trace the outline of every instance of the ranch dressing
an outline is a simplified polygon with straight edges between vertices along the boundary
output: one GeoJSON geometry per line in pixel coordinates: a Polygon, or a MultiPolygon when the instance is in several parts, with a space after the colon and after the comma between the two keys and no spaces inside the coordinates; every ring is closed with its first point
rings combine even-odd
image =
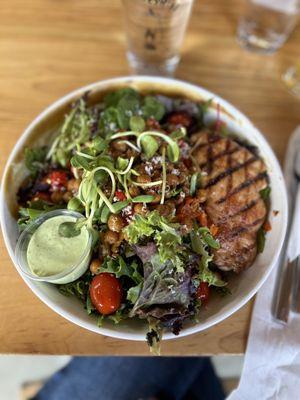
{"type": "MultiPolygon", "coordinates": [[[[89,243],[89,234],[85,226],[83,227],[79,235],[74,237],[63,237],[59,235],[58,229],[61,223],[66,222],[75,222],[77,218],[70,216],[56,216],[48,219],[39,226],[30,239],[27,250],[27,262],[32,273],[40,277],[47,277],[61,273],[69,269],[74,265],[78,264],[83,256],[89,243]]],[[[86,266],[87,260],[85,258],[82,262],[83,273],[86,266]]]]}

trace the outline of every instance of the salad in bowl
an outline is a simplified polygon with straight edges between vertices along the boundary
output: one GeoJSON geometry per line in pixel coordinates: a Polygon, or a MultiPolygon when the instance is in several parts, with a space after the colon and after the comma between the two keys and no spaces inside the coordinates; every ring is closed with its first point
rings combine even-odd
{"type": "Polygon", "coordinates": [[[158,349],[162,335],[164,340],[179,338],[202,331],[224,320],[243,306],[260,288],[275,264],[283,243],[287,221],[287,198],[281,169],[271,148],[263,136],[244,115],[231,104],[215,94],[195,85],[172,79],[140,76],[115,78],[94,83],[66,95],[48,107],[26,128],[9,156],[1,183],[0,219],[4,242],[17,271],[34,294],[49,307],[64,318],[89,331],[119,339],[145,341],[145,336],[153,349],[158,349]]]}
{"type": "Polygon", "coordinates": [[[25,147],[24,160],[28,173],[17,190],[18,210],[18,223],[21,234],[16,248],[17,264],[29,280],[51,282],[62,295],[79,298],[78,307],[84,308],[100,327],[108,320],[120,325],[138,319],[147,322],[146,339],[153,350],[158,349],[164,329],[177,336],[188,321],[196,323],[202,312],[209,307],[210,299],[231,295],[230,282],[249,268],[264,249],[266,233],[271,230],[269,216],[271,186],[267,166],[257,147],[233,133],[220,117],[222,108],[211,99],[195,101],[179,95],[170,96],[157,92],[145,92],[126,86],[119,89],[108,90],[101,100],[92,102],[88,91],[74,101],[68,109],[63,122],[55,131],[46,145],[25,147]],[[210,107],[215,107],[216,119],[206,122],[206,114],[210,107]]]}

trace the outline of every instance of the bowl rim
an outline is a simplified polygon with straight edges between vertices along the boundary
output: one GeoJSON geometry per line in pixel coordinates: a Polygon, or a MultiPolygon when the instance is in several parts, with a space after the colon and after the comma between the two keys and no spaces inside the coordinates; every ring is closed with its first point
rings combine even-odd
{"type": "Polygon", "coordinates": [[[271,147],[263,135],[243,113],[237,108],[217,94],[197,85],[182,80],[163,77],[148,76],[144,76],[123,76],[97,81],[74,90],[59,98],[44,109],[24,130],[15,144],[7,160],[2,177],[1,186],[0,211],[0,221],[5,244],[11,259],[15,267],[24,281],[38,298],[55,312],[74,324],[93,332],[118,339],[144,341],[145,337],[140,333],[128,333],[97,326],[93,327],[76,315],[72,315],[42,293],[35,285],[35,283],[25,276],[17,264],[14,252],[9,243],[9,236],[7,227],[4,222],[5,204],[3,189],[9,169],[10,165],[21,148],[23,147],[33,128],[49,114],[61,106],[65,105],[75,97],[94,89],[102,91],[114,85],[148,84],[176,85],[179,90],[193,92],[208,99],[213,98],[230,116],[234,115],[235,122],[239,124],[243,123],[257,135],[269,153],[268,159],[274,168],[281,184],[283,191],[283,197],[282,201],[283,207],[281,211],[283,224],[277,246],[274,251],[273,255],[260,279],[250,292],[239,300],[219,316],[213,317],[208,321],[202,321],[182,330],[178,337],[169,332],[164,333],[164,340],[170,340],[187,336],[204,330],[223,321],[242,307],[254,296],[264,283],[270,274],[279,256],[285,236],[287,227],[288,207],[287,192],[280,165],[271,147]]]}

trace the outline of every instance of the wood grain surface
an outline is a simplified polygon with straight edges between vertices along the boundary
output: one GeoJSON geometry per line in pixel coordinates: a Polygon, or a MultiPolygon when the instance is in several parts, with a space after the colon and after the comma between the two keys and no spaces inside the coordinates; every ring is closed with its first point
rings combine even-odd
{"type": "MultiPolygon", "coordinates": [[[[27,124],[50,103],[73,89],[101,79],[129,74],[125,54],[125,40],[120,1],[115,0],[7,0],[1,2],[0,23],[0,165],[2,171],[8,155],[27,124]]],[[[280,79],[282,72],[300,56],[300,31],[295,31],[287,44],[275,55],[263,56],[243,51],[236,42],[236,28],[238,18],[242,11],[242,2],[238,0],[196,0],[182,52],[182,61],[175,76],[202,86],[224,97],[244,112],[263,132],[282,162],[288,137],[300,121],[299,101],[287,93],[280,79]]],[[[147,355],[149,350],[144,343],[117,340],[90,333],[68,322],[56,314],[33,295],[16,272],[1,239],[0,292],[0,353],[86,354],[147,355]]],[[[204,332],[176,340],[165,342],[162,349],[163,355],[235,354],[244,352],[248,333],[252,306],[251,302],[224,322],[204,332]]]]}

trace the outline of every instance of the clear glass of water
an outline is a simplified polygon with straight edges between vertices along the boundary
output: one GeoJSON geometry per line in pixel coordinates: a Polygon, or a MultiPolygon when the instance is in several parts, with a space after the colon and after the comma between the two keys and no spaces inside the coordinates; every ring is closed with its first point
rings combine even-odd
{"type": "Polygon", "coordinates": [[[127,54],[129,65],[133,73],[153,75],[173,75],[180,59],[179,51],[182,43],[192,8],[193,0],[123,0],[128,49],[127,54]]]}
{"type": "Polygon", "coordinates": [[[238,26],[238,42],[246,49],[264,53],[273,53],[281,47],[288,38],[298,22],[299,6],[299,0],[247,0],[246,8],[244,15],[240,18],[238,26]]]}

